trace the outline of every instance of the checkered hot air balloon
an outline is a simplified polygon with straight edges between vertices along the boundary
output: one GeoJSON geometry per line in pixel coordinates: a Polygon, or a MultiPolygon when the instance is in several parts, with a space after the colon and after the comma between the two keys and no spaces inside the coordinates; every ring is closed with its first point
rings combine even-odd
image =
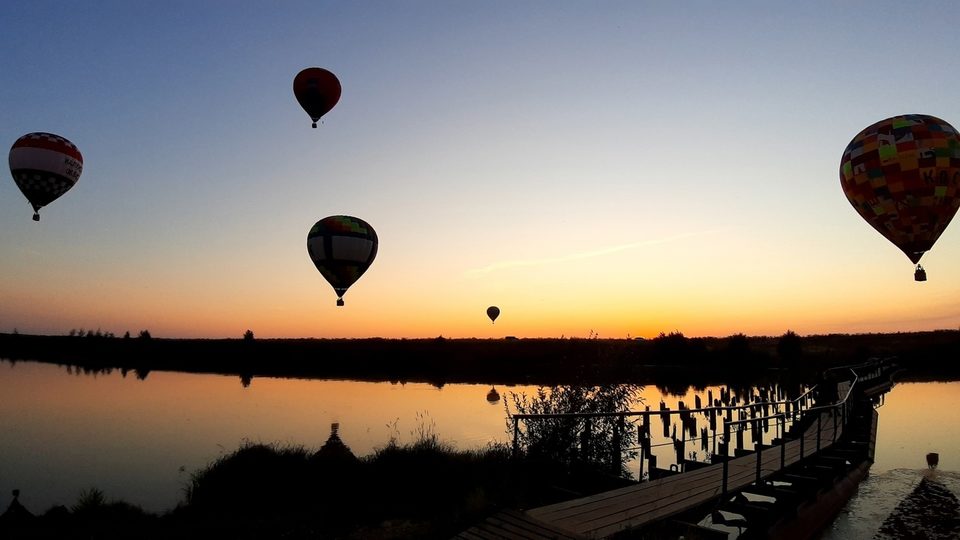
{"type": "Polygon", "coordinates": [[[844,151],[840,166],[841,187],[849,201],[864,220],[907,255],[916,266],[915,280],[925,281],[926,275],[918,260],[931,248],[960,208],[960,136],[955,128],[939,118],[920,114],[908,114],[885,119],[866,128],[854,137],[844,151]]]}
{"type": "Polygon", "coordinates": [[[39,221],[39,210],[59,197],[75,185],[81,174],[83,166],[83,158],[76,146],[64,137],[44,132],[34,132],[20,137],[13,145],[9,154],[9,166],[14,180],[21,191],[34,208],[34,221],[39,221]]]}
{"type": "Polygon", "coordinates": [[[351,285],[355,283],[371,265],[376,256],[378,247],[378,238],[376,232],[367,222],[355,217],[341,215],[326,217],[314,224],[307,236],[307,251],[316,268],[333,288],[338,296],[337,305],[344,306],[343,296],[351,285]]]}
{"type": "Polygon", "coordinates": [[[297,74],[293,82],[293,90],[296,98],[301,106],[313,120],[312,127],[316,128],[321,117],[332,109],[340,99],[341,93],[341,86],[337,77],[331,72],[323,68],[313,67],[304,69],[297,74]]]}

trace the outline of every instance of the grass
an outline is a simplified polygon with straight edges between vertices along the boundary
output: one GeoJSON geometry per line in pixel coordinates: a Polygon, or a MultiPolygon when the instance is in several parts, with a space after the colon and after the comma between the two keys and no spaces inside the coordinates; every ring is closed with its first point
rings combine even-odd
{"type": "Polygon", "coordinates": [[[295,445],[248,443],[193,473],[185,489],[184,502],[160,517],[120,501],[111,501],[98,489],[86,490],[72,508],[57,507],[34,519],[16,523],[0,522],[0,538],[21,538],[338,538],[355,539],[448,538],[500,509],[530,507],[560,500],[576,488],[573,472],[563,465],[513,460],[509,448],[500,444],[472,450],[458,450],[439,438],[430,423],[422,423],[413,442],[402,445],[393,439],[367,456],[355,458],[338,439],[317,450],[295,445]]]}

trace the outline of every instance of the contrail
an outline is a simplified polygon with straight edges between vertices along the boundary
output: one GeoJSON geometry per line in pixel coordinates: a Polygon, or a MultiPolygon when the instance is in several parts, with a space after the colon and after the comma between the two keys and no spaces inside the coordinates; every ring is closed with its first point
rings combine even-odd
{"type": "Polygon", "coordinates": [[[688,238],[721,232],[723,228],[703,231],[684,233],[662,238],[646,240],[625,244],[610,246],[594,250],[562,256],[548,258],[508,261],[495,263],[479,268],[467,270],[465,274],[469,277],[476,277],[496,271],[514,268],[540,266],[598,257],[641,247],[667,243],[688,238]]]}

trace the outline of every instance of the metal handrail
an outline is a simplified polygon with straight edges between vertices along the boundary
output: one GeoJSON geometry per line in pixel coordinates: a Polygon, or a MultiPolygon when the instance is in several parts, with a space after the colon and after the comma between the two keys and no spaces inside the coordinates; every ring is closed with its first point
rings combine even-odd
{"type": "MultiPolygon", "coordinates": [[[[620,418],[621,422],[627,417],[635,417],[666,416],[700,414],[719,414],[722,420],[723,413],[731,411],[739,411],[769,407],[785,406],[790,404],[791,413],[782,413],[792,416],[803,413],[804,405],[810,398],[813,392],[818,388],[814,385],[799,396],[791,400],[757,402],[749,404],[726,406],[719,406],[691,409],[665,409],[637,411],[579,413],[516,413],[508,416],[513,420],[513,438],[512,453],[515,458],[519,453],[519,420],[559,419],[563,418],[576,419],[587,419],[587,423],[594,418],[620,418]]],[[[641,444],[641,467],[640,476],[642,480],[642,448],[641,444]]],[[[673,443],[665,443],[661,446],[673,443]]],[[[716,439],[716,434],[712,437],[716,439]]]]}
{"type": "MultiPolygon", "coordinates": [[[[807,414],[817,411],[835,411],[839,409],[842,417],[841,428],[845,428],[849,417],[847,413],[847,403],[854,389],[859,381],[859,376],[853,368],[849,368],[853,378],[843,399],[831,404],[812,407],[807,409],[807,414]]],[[[729,444],[729,435],[731,426],[747,423],[756,422],[764,419],[745,419],[731,422],[724,421],[724,447],[729,444]]],[[[762,478],[762,472],[761,468],[763,447],[762,443],[755,445],[757,457],[756,483],[760,483],[762,478]]],[[[819,453],[821,449],[822,414],[817,414],[816,450],[814,453],[819,453]]],[[[724,459],[723,470],[722,492],[725,496],[727,492],[729,471],[728,459],[724,459]]],[[[785,451],[787,440],[783,437],[780,444],[781,454],[781,469],[785,468],[785,451]]],[[[800,459],[804,459],[804,444],[807,436],[803,431],[800,435],[800,459]]],[[[836,414],[831,414],[834,422],[833,437],[831,444],[836,443],[837,435],[836,414]]],[[[786,413],[780,413],[766,418],[782,417],[785,424],[786,418],[786,413]]]]}

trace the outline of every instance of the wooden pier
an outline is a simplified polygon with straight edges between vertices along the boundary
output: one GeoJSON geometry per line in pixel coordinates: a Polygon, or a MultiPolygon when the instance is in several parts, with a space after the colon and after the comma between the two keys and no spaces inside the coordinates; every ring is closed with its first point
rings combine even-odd
{"type": "Polygon", "coordinates": [[[625,535],[630,538],[726,538],[732,530],[740,538],[806,538],[825,526],[850,497],[872,462],[878,416],[872,404],[889,386],[890,366],[862,365],[851,371],[851,378],[836,385],[837,402],[806,408],[794,424],[793,433],[786,433],[765,445],[761,436],[750,452],[738,451],[727,457],[732,431],[782,414],[725,422],[720,455],[714,455],[714,463],[687,468],[684,472],[663,476],[613,490],[526,510],[498,514],[456,536],[460,539],[489,539],[602,538],[625,535]]]}

